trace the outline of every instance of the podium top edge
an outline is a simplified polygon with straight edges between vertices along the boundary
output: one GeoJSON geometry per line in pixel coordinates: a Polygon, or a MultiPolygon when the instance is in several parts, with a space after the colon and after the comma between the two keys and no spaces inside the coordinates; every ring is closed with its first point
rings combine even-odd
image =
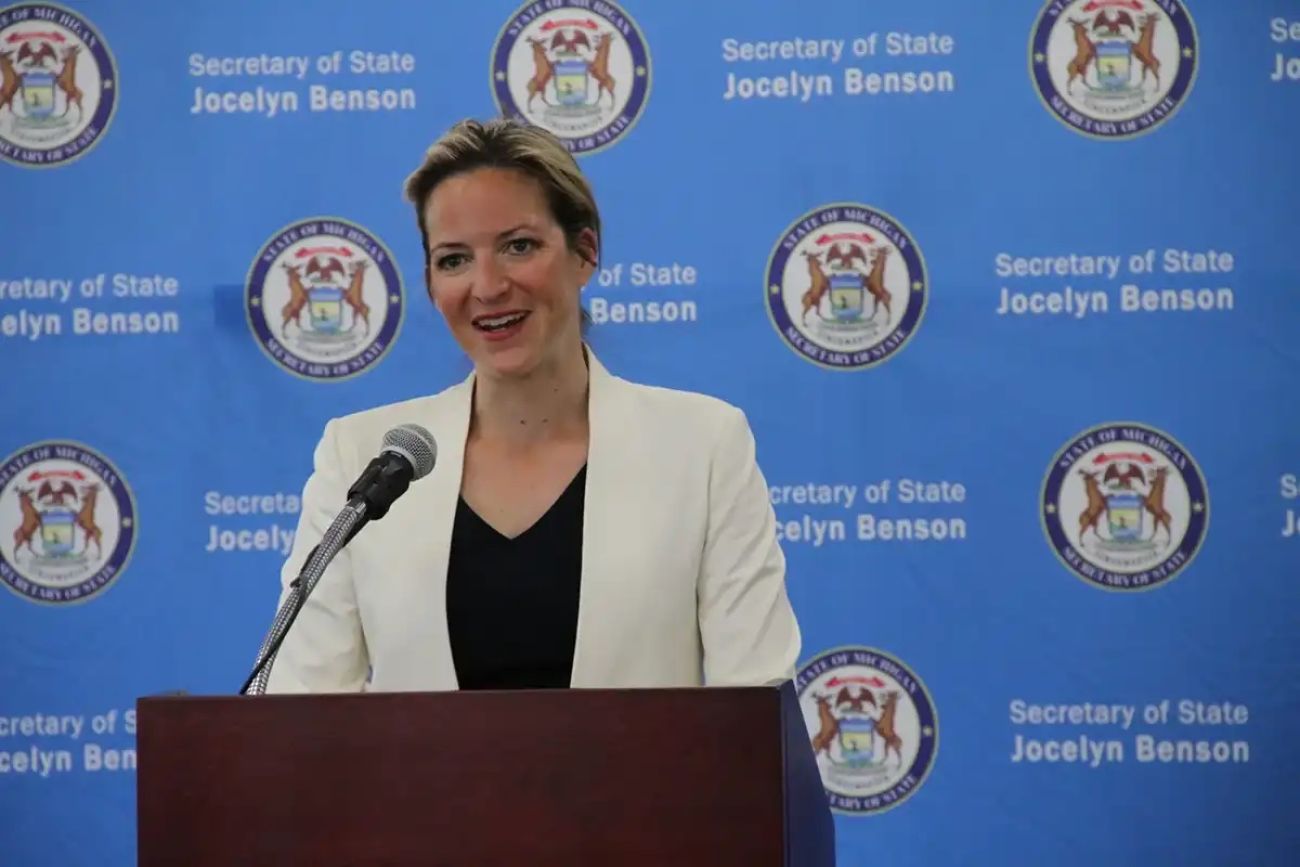
{"type": "Polygon", "coordinates": [[[458,696],[463,697],[498,698],[507,696],[515,698],[552,698],[562,696],[606,697],[620,695],[643,697],[664,696],[737,694],[768,695],[779,694],[788,682],[766,685],[736,685],[657,687],[584,687],[484,690],[439,690],[275,693],[262,695],[243,695],[236,693],[191,693],[184,690],[173,690],[136,696],[136,703],[160,704],[182,702],[214,702],[244,699],[281,701],[304,700],[388,700],[458,696]]]}

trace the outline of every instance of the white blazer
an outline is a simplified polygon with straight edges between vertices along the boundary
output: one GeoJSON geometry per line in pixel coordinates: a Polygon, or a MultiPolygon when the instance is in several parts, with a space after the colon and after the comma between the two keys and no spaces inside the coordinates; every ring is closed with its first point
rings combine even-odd
{"type": "MultiPolygon", "coordinates": [[[[579,611],[571,687],[619,688],[773,684],[793,677],[802,638],[785,588],[785,559],[775,536],[775,519],[747,420],[739,409],[709,396],[633,383],[611,375],[589,350],[589,433],[579,611]]],[[[306,484],[294,547],[282,570],[282,600],[306,558],[346,500],[346,490],[381,447],[386,430],[408,421],[426,426],[438,443],[436,467],[395,502],[386,516],[366,526],[337,557],[315,587],[282,644],[267,684],[267,692],[437,691],[458,689],[446,617],[445,588],[453,521],[459,497],[475,375],[437,394],[329,420],[314,455],[314,470],[306,484]]]]}

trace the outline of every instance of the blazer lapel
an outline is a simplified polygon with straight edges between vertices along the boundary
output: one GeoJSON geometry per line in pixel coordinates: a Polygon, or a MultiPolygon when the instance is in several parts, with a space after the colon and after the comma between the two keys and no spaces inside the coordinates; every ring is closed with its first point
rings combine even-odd
{"type": "Polygon", "coordinates": [[[434,436],[438,450],[435,467],[429,477],[413,483],[406,496],[397,503],[406,509],[399,522],[390,520],[407,538],[395,539],[390,551],[408,551],[407,556],[394,556],[393,573],[397,578],[391,615],[401,624],[393,633],[407,637],[400,647],[394,647],[401,683],[398,688],[416,690],[456,690],[458,685],[449,636],[446,606],[446,584],[453,527],[462,480],[465,446],[469,427],[474,374],[455,387],[449,400],[440,403],[438,412],[423,420],[434,436]]]}
{"type": "Polygon", "coordinates": [[[588,402],[589,442],[583,513],[583,545],[578,624],[570,684],[574,687],[591,686],[603,681],[608,664],[607,651],[618,638],[619,625],[609,619],[618,590],[614,547],[618,544],[618,528],[627,526],[620,511],[619,472],[621,450],[627,418],[620,401],[622,394],[621,381],[609,373],[588,348],[590,378],[588,402]]]}

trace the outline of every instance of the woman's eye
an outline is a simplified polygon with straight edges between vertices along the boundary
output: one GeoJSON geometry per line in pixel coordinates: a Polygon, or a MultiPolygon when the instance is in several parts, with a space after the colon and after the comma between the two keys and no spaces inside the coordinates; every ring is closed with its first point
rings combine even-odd
{"type": "Polygon", "coordinates": [[[436,265],[439,270],[446,270],[453,269],[464,263],[464,258],[463,254],[457,253],[453,253],[441,257],[437,260],[436,265]]]}
{"type": "Polygon", "coordinates": [[[536,246],[536,242],[532,239],[528,238],[517,238],[508,242],[508,248],[510,252],[523,254],[530,251],[536,246]]]}

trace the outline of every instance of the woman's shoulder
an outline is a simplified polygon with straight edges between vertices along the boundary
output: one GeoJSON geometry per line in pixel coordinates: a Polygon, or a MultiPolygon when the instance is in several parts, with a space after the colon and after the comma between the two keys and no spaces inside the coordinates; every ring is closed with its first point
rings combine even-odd
{"type": "Polygon", "coordinates": [[[746,415],[740,407],[720,397],[703,392],[621,379],[620,384],[627,397],[640,409],[641,423],[697,438],[703,436],[713,439],[734,437],[746,434],[749,430],[746,415]]]}
{"type": "Polygon", "coordinates": [[[623,387],[638,400],[651,407],[715,418],[729,415],[740,411],[739,407],[717,396],[703,392],[660,385],[620,378],[623,387]]]}
{"type": "Polygon", "coordinates": [[[617,408],[618,421],[614,423],[629,452],[672,479],[677,472],[700,473],[696,478],[708,480],[708,484],[734,485],[752,475],[759,448],[746,413],[742,408],[720,397],[703,392],[623,380],[620,389],[624,394],[617,408]]]}

